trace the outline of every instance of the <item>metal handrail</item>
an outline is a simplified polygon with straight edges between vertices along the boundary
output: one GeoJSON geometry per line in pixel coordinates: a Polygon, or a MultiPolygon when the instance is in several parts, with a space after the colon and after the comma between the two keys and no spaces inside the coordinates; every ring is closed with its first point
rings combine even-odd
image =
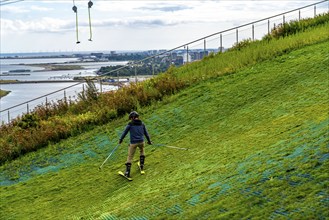
{"type": "MultiPolygon", "coordinates": [[[[293,10],[291,10],[275,15],[262,19],[258,20],[238,26],[214,33],[198,39],[189,42],[176,47],[169,50],[164,51],[137,61],[133,62],[132,66],[133,65],[140,63],[144,61],[149,60],[154,58],[171,52],[183,47],[185,47],[189,45],[202,40],[206,40],[206,39],[211,37],[217,35],[234,30],[257,23],[267,20],[293,12],[306,8],[327,2],[329,2],[329,0],[322,0],[322,1],[304,6],[293,10]]],[[[7,111],[11,109],[28,103],[48,96],[55,93],[66,90],[67,89],[81,84],[85,82],[80,82],[75,84],[61,89],[53,92],[33,99],[2,110],[0,110],[0,113],[7,111]]],[[[100,77],[113,72],[118,71],[127,67],[132,64],[127,64],[123,66],[111,71],[103,73],[99,75],[99,79],[100,77]]],[[[328,6],[329,8],[329,3],[328,6]]]]}

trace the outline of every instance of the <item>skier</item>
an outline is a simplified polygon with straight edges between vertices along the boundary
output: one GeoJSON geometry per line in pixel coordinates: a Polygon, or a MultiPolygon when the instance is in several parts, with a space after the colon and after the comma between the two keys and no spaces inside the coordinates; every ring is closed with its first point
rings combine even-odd
{"type": "Polygon", "coordinates": [[[137,147],[140,151],[140,159],[139,164],[141,172],[142,173],[143,173],[145,157],[144,150],[144,134],[147,139],[147,143],[151,145],[152,143],[149,135],[146,128],[145,124],[139,119],[139,115],[136,111],[132,111],[129,115],[129,120],[131,120],[126,127],[120,138],[119,143],[120,145],[129,131],[130,133],[130,144],[128,150],[128,155],[127,160],[125,164],[126,166],[126,170],[124,174],[126,177],[130,178],[130,174],[131,164],[137,147]]]}

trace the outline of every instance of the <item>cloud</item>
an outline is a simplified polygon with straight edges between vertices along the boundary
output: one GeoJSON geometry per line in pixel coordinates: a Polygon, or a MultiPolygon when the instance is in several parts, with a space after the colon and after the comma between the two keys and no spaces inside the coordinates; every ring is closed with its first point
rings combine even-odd
{"type": "Polygon", "coordinates": [[[1,11],[1,13],[7,12],[8,13],[15,14],[19,14],[28,13],[30,10],[26,8],[17,6],[11,6],[7,5],[9,6],[2,6],[1,11]]]}
{"type": "Polygon", "coordinates": [[[51,18],[47,17],[44,17],[37,20],[32,20],[26,21],[18,19],[16,20],[1,19],[1,25],[2,25],[1,29],[4,34],[14,32],[19,33],[30,32],[34,33],[36,32],[41,33],[43,32],[47,33],[51,32],[54,33],[58,33],[69,29],[73,29],[74,25],[74,23],[73,22],[69,22],[65,20],[51,18]]]}
{"type": "MultiPolygon", "coordinates": [[[[133,18],[129,19],[116,19],[97,21],[93,21],[92,25],[95,27],[104,27],[109,28],[107,27],[135,28],[145,28],[158,27],[169,26],[173,26],[181,24],[183,24],[187,21],[170,20],[168,19],[152,18],[133,18]]],[[[81,23],[81,25],[86,26],[90,24],[86,23],[81,23]]]]}
{"type": "Polygon", "coordinates": [[[44,7],[36,6],[32,6],[30,7],[31,11],[39,11],[46,12],[51,11],[54,9],[52,8],[44,7]]]}
{"type": "MultiPolygon", "coordinates": [[[[37,20],[9,19],[1,19],[1,31],[3,34],[16,33],[59,33],[63,32],[71,31],[75,30],[76,26],[74,19],[68,20],[64,19],[60,19],[49,17],[43,17],[37,20]]],[[[172,19],[153,17],[142,17],[138,18],[112,19],[99,19],[101,20],[93,19],[92,22],[92,27],[95,28],[128,28],[132,29],[139,28],[152,28],[170,26],[174,26],[182,24],[191,23],[191,21],[187,20],[172,19]]],[[[79,24],[79,28],[89,28],[89,22],[80,20],[79,24]]]]}
{"type": "Polygon", "coordinates": [[[9,5],[11,6],[7,5],[9,6],[2,6],[4,7],[0,9],[2,10],[0,11],[13,14],[25,14],[39,12],[48,12],[53,10],[53,8],[46,7],[42,7],[33,5],[28,7],[19,6],[9,5]]]}
{"type": "MultiPolygon", "coordinates": [[[[16,33],[62,33],[75,30],[75,22],[71,20],[69,21],[61,19],[57,19],[46,17],[36,20],[32,20],[26,21],[18,19],[16,20],[1,19],[1,30],[3,34],[16,33]]],[[[93,20],[92,25],[93,28],[143,28],[147,28],[169,26],[173,26],[186,23],[188,21],[178,21],[165,19],[153,18],[142,18],[140,19],[122,19],[100,20],[93,20]]],[[[89,28],[89,23],[85,21],[79,23],[79,28],[89,28]]]]}
{"type": "Polygon", "coordinates": [[[143,11],[145,12],[149,11],[172,12],[193,9],[192,5],[193,6],[198,2],[192,1],[156,1],[152,0],[136,1],[127,1],[123,0],[121,1],[111,1],[110,5],[108,1],[103,1],[95,2],[94,5],[94,9],[98,11],[114,12],[119,10],[120,12],[124,12],[135,13],[139,11],[143,11]]]}
{"type": "Polygon", "coordinates": [[[152,6],[146,6],[137,8],[137,9],[144,10],[158,11],[167,12],[181,11],[182,10],[193,9],[193,7],[191,7],[183,5],[154,5],[152,6]]]}

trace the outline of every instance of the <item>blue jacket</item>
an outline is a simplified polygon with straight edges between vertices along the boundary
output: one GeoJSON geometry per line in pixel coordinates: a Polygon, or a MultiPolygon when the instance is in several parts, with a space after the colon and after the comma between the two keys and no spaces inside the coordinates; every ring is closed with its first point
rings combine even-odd
{"type": "Polygon", "coordinates": [[[128,132],[130,132],[130,143],[133,144],[144,142],[144,134],[148,141],[149,142],[151,142],[150,137],[144,124],[141,120],[137,119],[133,120],[134,121],[129,122],[125,129],[120,138],[120,143],[124,139],[128,132]]]}

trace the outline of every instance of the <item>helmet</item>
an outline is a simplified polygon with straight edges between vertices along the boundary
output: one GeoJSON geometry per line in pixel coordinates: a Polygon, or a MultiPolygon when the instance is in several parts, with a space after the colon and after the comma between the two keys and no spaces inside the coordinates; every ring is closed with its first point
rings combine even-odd
{"type": "Polygon", "coordinates": [[[129,119],[133,119],[139,117],[139,115],[136,111],[132,111],[129,115],[129,119]]]}

